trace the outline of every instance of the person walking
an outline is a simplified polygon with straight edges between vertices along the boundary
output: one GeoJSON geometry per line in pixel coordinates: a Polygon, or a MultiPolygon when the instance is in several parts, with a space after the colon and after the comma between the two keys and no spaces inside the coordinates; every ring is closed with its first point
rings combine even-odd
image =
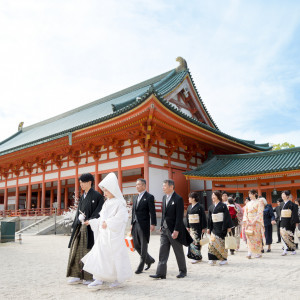
{"type": "Polygon", "coordinates": [[[141,178],[136,181],[136,188],[139,194],[137,198],[133,201],[131,224],[131,232],[133,239],[134,246],[140,256],[140,262],[135,272],[136,274],[140,274],[143,272],[145,264],[146,264],[145,270],[148,270],[155,261],[148,253],[148,245],[150,238],[150,232],[153,232],[155,230],[156,222],[156,214],[154,200],[154,196],[146,191],[146,180],[141,178]]]}
{"type": "MultiPolygon", "coordinates": [[[[263,218],[264,222],[265,234],[266,246],[267,244],[268,248],[266,252],[271,252],[271,246],[273,239],[272,241],[273,225],[275,225],[276,224],[275,217],[272,206],[269,204],[268,204],[266,199],[265,198],[261,198],[264,204],[263,218]]],[[[264,253],[264,251],[262,248],[262,252],[264,253]]]]}
{"type": "Polygon", "coordinates": [[[197,192],[193,192],[189,194],[189,202],[190,204],[187,209],[186,220],[187,228],[193,240],[193,242],[189,245],[187,257],[191,259],[191,263],[194,264],[202,261],[201,246],[200,241],[202,236],[206,231],[207,225],[207,221],[204,209],[199,202],[199,196],[197,192]]]}
{"type": "Polygon", "coordinates": [[[76,284],[80,283],[87,284],[91,283],[92,279],[92,275],[82,269],[83,265],[80,259],[83,257],[90,251],[94,244],[94,236],[91,227],[83,223],[85,221],[99,218],[99,212],[101,211],[104,201],[103,196],[92,188],[94,181],[93,175],[89,173],[85,173],[79,177],[80,187],[84,192],[80,198],[72,228],[72,233],[68,247],[70,248],[67,270],[67,277],[70,277],[67,284],[76,284]]]}
{"type": "Polygon", "coordinates": [[[220,260],[219,264],[222,265],[228,264],[227,257],[228,256],[227,251],[225,248],[225,238],[227,233],[231,232],[233,225],[226,203],[222,203],[221,193],[218,191],[214,191],[212,194],[212,198],[213,204],[209,207],[208,214],[208,228],[207,233],[211,235],[210,240],[208,247],[208,256],[209,262],[208,262],[211,266],[215,265],[217,260],[220,260]]]}
{"type": "Polygon", "coordinates": [[[155,275],[150,275],[151,278],[160,279],[166,279],[167,269],[167,265],[170,249],[172,247],[176,257],[177,264],[179,269],[179,274],[175,277],[179,278],[183,278],[187,276],[187,270],[185,257],[183,249],[183,245],[188,246],[193,240],[187,230],[183,223],[184,211],[184,203],[182,197],[175,192],[175,185],[174,180],[168,179],[163,181],[163,191],[165,194],[163,198],[161,225],[160,249],[159,252],[159,261],[155,275]]]}
{"type": "Polygon", "coordinates": [[[248,253],[246,257],[251,260],[253,253],[255,258],[262,258],[262,245],[264,232],[263,213],[264,208],[264,204],[262,199],[258,199],[258,194],[256,190],[253,189],[249,191],[249,196],[250,200],[245,207],[243,220],[245,228],[245,232],[247,240],[248,253]]]}
{"type": "Polygon", "coordinates": [[[274,209],[274,210],[276,214],[275,219],[277,227],[277,243],[281,243],[280,227],[280,223],[281,211],[284,204],[282,198],[278,198],[280,199],[277,199],[277,205],[274,209]]]}

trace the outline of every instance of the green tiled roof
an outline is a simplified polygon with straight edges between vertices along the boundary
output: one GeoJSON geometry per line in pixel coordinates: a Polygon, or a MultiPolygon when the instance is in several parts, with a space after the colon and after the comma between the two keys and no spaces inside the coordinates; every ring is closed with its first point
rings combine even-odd
{"type": "MultiPolygon", "coordinates": [[[[161,103],[170,110],[200,127],[238,143],[260,151],[265,151],[271,148],[266,144],[257,145],[255,142],[242,140],[231,136],[220,131],[209,114],[199,94],[198,93],[199,100],[202,106],[210,120],[214,124],[215,128],[209,126],[196,120],[177,109],[175,105],[164,99],[164,97],[182,83],[187,75],[192,80],[189,70],[185,68],[179,71],[175,69],[162,74],[118,92],[69,111],[54,117],[30,126],[22,128],[23,129],[0,143],[0,156],[40,144],[55,140],[68,135],[73,132],[90,126],[95,125],[120,115],[136,107],[146,100],[151,94],[155,94],[161,103]]],[[[193,86],[197,93],[196,86],[193,86]]]]}
{"type": "Polygon", "coordinates": [[[210,159],[204,162],[201,166],[194,170],[183,173],[189,176],[216,178],[244,176],[278,172],[296,170],[300,170],[300,147],[293,148],[280,150],[246,154],[224,155],[217,155],[210,159]]]}

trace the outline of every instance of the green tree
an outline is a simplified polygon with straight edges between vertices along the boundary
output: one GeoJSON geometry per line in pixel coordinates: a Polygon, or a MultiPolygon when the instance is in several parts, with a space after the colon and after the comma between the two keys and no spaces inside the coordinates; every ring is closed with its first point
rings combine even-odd
{"type": "Polygon", "coordinates": [[[284,149],[293,148],[296,146],[293,144],[291,144],[287,142],[285,142],[280,144],[274,144],[273,143],[272,150],[277,150],[284,149]]]}

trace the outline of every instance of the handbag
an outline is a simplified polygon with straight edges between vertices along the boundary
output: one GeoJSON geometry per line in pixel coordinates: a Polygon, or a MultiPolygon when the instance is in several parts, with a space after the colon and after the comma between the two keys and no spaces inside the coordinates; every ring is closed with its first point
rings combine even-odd
{"type": "Polygon", "coordinates": [[[126,245],[130,250],[130,251],[134,252],[135,250],[134,246],[133,239],[130,233],[128,233],[125,239],[125,243],[126,245]]]}
{"type": "Polygon", "coordinates": [[[246,229],[245,232],[246,235],[251,236],[252,236],[254,232],[252,231],[254,230],[246,229]]]}
{"type": "Polygon", "coordinates": [[[225,238],[225,249],[229,249],[234,250],[237,248],[237,243],[236,238],[232,235],[228,234],[225,238]]]}
{"type": "Polygon", "coordinates": [[[209,243],[209,239],[206,234],[205,232],[205,238],[203,233],[200,240],[200,245],[202,246],[208,243],[209,243]]]}

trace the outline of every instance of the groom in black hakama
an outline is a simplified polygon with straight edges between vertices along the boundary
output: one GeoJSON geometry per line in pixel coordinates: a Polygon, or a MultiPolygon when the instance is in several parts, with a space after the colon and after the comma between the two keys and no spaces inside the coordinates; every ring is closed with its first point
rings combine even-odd
{"type": "Polygon", "coordinates": [[[83,224],[83,222],[91,219],[98,218],[104,202],[103,196],[92,188],[94,181],[94,177],[89,172],[80,176],[79,180],[81,188],[84,192],[80,198],[75,218],[72,227],[72,233],[69,244],[70,251],[69,255],[67,271],[67,277],[71,277],[68,281],[69,284],[75,284],[80,283],[89,284],[93,279],[91,274],[82,270],[83,266],[81,259],[83,257],[90,251],[94,244],[94,236],[90,226],[83,224]]]}

